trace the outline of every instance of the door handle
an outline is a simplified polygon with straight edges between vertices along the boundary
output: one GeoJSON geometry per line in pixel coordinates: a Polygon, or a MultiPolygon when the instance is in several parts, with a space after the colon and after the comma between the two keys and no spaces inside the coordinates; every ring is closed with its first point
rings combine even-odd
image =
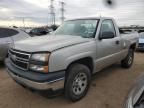
{"type": "Polygon", "coordinates": [[[120,43],[120,41],[118,39],[115,43],[117,44],[115,45],[119,45],[120,43]]]}

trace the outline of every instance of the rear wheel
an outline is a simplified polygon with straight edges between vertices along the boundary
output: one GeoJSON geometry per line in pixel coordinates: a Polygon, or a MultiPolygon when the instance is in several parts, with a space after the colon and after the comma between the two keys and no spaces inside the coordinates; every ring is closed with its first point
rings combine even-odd
{"type": "Polygon", "coordinates": [[[128,54],[125,59],[121,61],[121,66],[125,68],[130,68],[132,66],[134,58],[134,50],[133,49],[129,49],[128,54]]]}
{"type": "Polygon", "coordinates": [[[88,90],[90,83],[91,78],[91,74],[89,68],[87,66],[80,64],[74,64],[68,69],[68,73],[69,73],[66,81],[65,88],[65,96],[72,101],[77,101],[84,97],[86,94],[88,90]]]}

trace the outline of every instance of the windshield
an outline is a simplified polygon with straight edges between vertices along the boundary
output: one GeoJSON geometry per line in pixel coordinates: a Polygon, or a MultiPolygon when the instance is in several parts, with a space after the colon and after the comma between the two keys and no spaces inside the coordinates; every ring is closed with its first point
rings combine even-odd
{"type": "Polygon", "coordinates": [[[95,34],[97,25],[98,24],[98,20],[87,20],[83,19],[85,20],[73,20],[64,22],[63,25],[62,25],[55,31],[55,35],[65,35],[69,36],[67,35],[76,36],[80,36],[86,38],[93,38],[95,34]]]}
{"type": "Polygon", "coordinates": [[[140,38],[144,38],[144,33],[140,33],[140,38]]]}

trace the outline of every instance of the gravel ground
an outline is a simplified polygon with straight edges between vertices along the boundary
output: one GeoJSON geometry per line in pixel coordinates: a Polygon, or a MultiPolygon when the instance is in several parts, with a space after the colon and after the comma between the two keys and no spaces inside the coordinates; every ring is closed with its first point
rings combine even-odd
{"type": "Polygon", "coordinates": [[[69,101],[64,98],[64,95],[57,96],[53,98],[47,98],[37,93],[34,93],[26,89],[25,89],[14,82],[8,75],[3,65],[0,66],[0,108],[122,108],[125,99],[127,95],[129,90],[131,87],[133,83],[139,75],[143,74],[144,70],[144,53],[138,52],[135,55],[134,65],[129,69],[125,69],[121,68],[119,64],[114,65],[96,74],[93,79],[91,86],[88,93],[85,98],[84,98],[78,102],[74,103],[73,103],[69,101]]]}

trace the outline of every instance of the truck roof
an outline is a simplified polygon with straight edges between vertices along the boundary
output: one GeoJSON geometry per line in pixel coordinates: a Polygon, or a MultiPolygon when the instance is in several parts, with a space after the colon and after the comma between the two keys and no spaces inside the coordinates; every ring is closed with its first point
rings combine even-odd
{"type": "Polygon", "coordinates": [[[83,17],[81,18],[75,18],[67,20],[65,21],[75,20],[88,19],[101,19],[99,20],[108,19],[114,19],[110,17],[83,17]]]}

